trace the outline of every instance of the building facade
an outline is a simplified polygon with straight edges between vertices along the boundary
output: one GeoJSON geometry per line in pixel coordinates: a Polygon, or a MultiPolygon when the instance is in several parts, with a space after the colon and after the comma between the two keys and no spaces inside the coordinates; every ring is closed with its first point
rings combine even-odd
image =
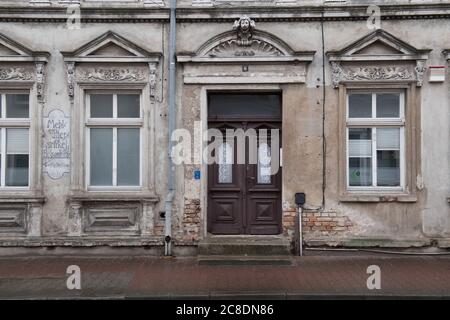
{"type": "MultiPolygon", "coordinates": [[[[450,247],[450,20],[450,1],[323,1],[269,0],[265,1],[179,0],[177,6],[175,113],[169,112],[169,1],[130,0],[126,1],[35,1],[0,1],[0,58],[1,136],[0,245],[5,249],[29,247],[145,247],[160,252],[167,234],[166,201],[171,205],[170,226],[171,242],[175,251],[194,253],[203,240],[233,235],[255,239],[272,236],[294,242],[298,209],[294,195],[304,192],[303,219],[303,239],[308,246],[381,247],[450,247]],[[272,138],[258,145],[258,159],[278,154],[280,165],[275,174],[259,159],[254,164],[206,163],[201,155],[209,143],[201,136],[209,128],[217,131],[255,129],[257,142],[261,142],[260,129],[279,132],[278,146],[272,138]],[[170,121],[174,121],[178,133],[184,134],[184,162],[174,165],[174,194],[168,194],[170,121]]],[[[232,144],[222,143],[217,150],[225,158],[234,153],[232,144]]]]}

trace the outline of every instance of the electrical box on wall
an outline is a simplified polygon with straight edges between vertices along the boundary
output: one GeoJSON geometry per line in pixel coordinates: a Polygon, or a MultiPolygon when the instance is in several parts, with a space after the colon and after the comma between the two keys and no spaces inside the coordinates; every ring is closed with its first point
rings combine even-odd
{"type": "Polygon", "coordinates": [[[446,67],[444,66],[430,66],[429,69],[429,82],[434,82],[432,83],[439,82],[443,82],[445,81],[446,71],[446,67]]]}

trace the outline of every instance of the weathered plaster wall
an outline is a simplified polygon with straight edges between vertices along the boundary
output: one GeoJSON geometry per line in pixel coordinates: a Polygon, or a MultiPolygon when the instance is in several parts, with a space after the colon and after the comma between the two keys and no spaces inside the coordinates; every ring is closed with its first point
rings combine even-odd
{"type": "MultiPolygon", "coordinates": [[[[295,50],[316,50],[314,61],[309,65],[306,85],[282,85],[283,95],[283,207],[285,232],[292,235],[293,229],[293,218],[295,209],[294,196],[295,192],[305,192],[307,196],[306,213],[304,224],[307,231],[306,237],[311,244],[333,244],[398,246],[425,245],[429,243],[429,237],[447,237],[449,231],[450,211],[447,201],[449,190],[449,143],[437,143],[448,140],[449,131],[448,82],[433,84],[426,82],[418,92],[421,97],[421,149],[422,159],[418,161],[422,177],[418,175],[417,202],[407,203],[354,203],[340,202],[338,192],[338,91],[330,86],[330,67],[326,60],[326,115],[326,175],[325,208],[322,201],[322,51],[320,23],[281,23],[259,22],[256,28],[272,33],[287,43],[295,50]]],[[[449,20],[428,21],[382,21],[382,28],[419,49],[426,48],[433,49],[428,65],[446,65],[442,52],[449,44],[449,20]]],[[[367,27],[366,20],[347,22],[324,22],[325,52],[340,49],[371,32],[367,27]]],[[[205,23],[191,24],[181,24],[179,34],[196,34],[195,38],[180,37],[178,48],[180,52],[194,52],[208,39],[229,29],[231,25],[221,23],[209,24],[207,28],[205,23]]]]}
{"type": "MultiPolygon", "coordinates": [[[[326,177],[322,176],[323,162],[322,127],[322,31],[320,21],[257,22],[257,29],[265,31],[283,40],[295,51],[316,51],[314,61],[308,65],[306,84],[282,85],[283,97],[283,204],[285,233],[292,237],[295,211],[294,196],[295,192],[305,192],[307,196],[306,210],[304,223],[309,243],[364,245],[416,245],[427,244],[431,238],[450,237],[450,207],[447,199],[450,195],[450,145],[448,141],[450,133],[450,75],[444,83],[431,84],[426,81],[420,90],[421,100],[421,176],[417,177],[418,202],[412,203],[344,203],[339,201],[337,164],[338,158],[338,91],[330,86],[331,75],[328,61],[326,61],[326,105],[326,177]],[[325,195],[321,192],[324,180],[326,182],[325,195]]],[[[0,32],[33,49],[52,53],[46,68],[47,83],[44,115],[56,108],[69,115],[71,106],[67,91],[67,78],[61,51],[71,51],[109,30],[113,31],[148,50],[164,54],[163,75],[158,78],[161,92],[155,103],[154,133],[155,137],[155,192],[163,201],[166,195],[167,157],[167,55],[168,32],[161,22],[147,23],[84,23],[81,30],[67,30],[65,23],[28,23],[0,22],[0,32]]],[[[205,235],[206,210],[201,182],[192,178],[194,170],[201,169],[196,164],[177,168],[177,192],[174,207],[174,235],[179,243],[194,244],[205,235]]],[[[428,65],[449,65],[440,52],[450,47],[450,19],[428,19],[424,20],[390,20],[382,22],[382,28],[415,47],[432,49],[428,65]]],[[[42,219],[42,235],[49,237],[66,236],[68,228],[68,211],[66,200],[70,186],[69,174],[58,180],[51,179],[45,173],[42,178],[44,194],[47,198],[42,219]]],[[[209,39],[232,28],[232,21],[241,13],[233,11],[226,22],[183,22],[178,25],[177,52],[194,52],[209,39]]],[[[181,64],[178,74],[177,98],[178,104],[177,125],[192,132],[194,121],[205,120],[201,113],[203,92],[200,85],[183,85],[181,64]]],[[[324,22],[325,51],[338,50],[371,32],[364,20],[324,22]]],[[[162,200],[155,207],[154,235],[163,235],[163,221],[157,214],[164,209],[162,200]]],[[[72,146],[72,156],[79,146],[72,146]]],[[[246,9],[246,13],[252,16],[251,10],[246,9]]]]}
{"type": "MultiPolygon", "coordinates": [[[[46,69],[46,81],[44,109],[39,111],[45,116],[52,110],[57,109],[62,110],[68,118],[71,113],[71,103],[68,95],[66,67],[61,52],[66,51],[73,51],[104,33],[108,31],[113,31],[146,49],[151,52],[165,52],[163,39],[168,37],[167,33],[161,24],[148,24],[144,25],[138,24],[83,24],[81,30],[68,30],[65,23],[0,23],[1,32],[16,41],[36,51],[47,51],[51,53],[46,69]]],[[[45,172],[42,177],[43,190],[47,200],[44,207],[42,222],[42,235],[48,237],[66,236],[68,231],[68,209],[66,201],[70,191],[70,174],[65,174],[61,179],[52,179],[45,172]]],[[[154,188],[157,194],[163,195],[166,189],[167,155],[167,137],[165,93],[167,86],[161,83],[167,80],[159,73],[158,78],[158,95],[155,104],[154,132],[150,133],[155,135],[155,182],[154,188]]],[[[157,206],[155,212],[155,233],[161,233],[163,228],[163,222],[158,216],[158,212],[162,211],[160,202],[157,206]]],[[[80,146],[71,146],[72,156],[76,154],[80,146]]],[[[161,60],[163,67],[168,65],[161,60]]],[[[44,143],[49,140],[44,137],[44,143]]]]}

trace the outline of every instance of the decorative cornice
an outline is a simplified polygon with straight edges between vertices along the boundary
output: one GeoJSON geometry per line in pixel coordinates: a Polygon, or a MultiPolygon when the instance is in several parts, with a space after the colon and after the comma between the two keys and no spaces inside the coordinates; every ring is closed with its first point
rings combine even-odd
{"type": "Polygon", "coordinates": [[[3,81],[29,81],[34,80],[33,74],[32,71],[26,69],[21,67],[8,67],[6,68],[0,67],[0,80],[3,81]]]}
{"type": "MultiPolygon", "coordinates": [[[[245,5],[241,1],[239,6],[215,7],[179,6],[177,10],[177,22],[234,22],[236,15],[244,13],[251,14],[257,22],[272,21],[270,22],[319,21],[367,20],[367,4],[359,5],[345,3],[341,5],[337,3],[322,5],[302,5],[300,1],[296,6],[264,5],[245,5]]],[[[146,7],[131,5],[124,5],[120,7],[106,7],[95,3],[88,5],[83,3],[81,23],[132,23],[167,22],[169,18],[169,7],[146,7]]],[[[390,4],[380,5],[383,20],[428,19],[444,19],[450,17],[450,4],[441,2],[422,4],[416,3],[400,4],[390,4]]],[[[0,5],[1,10],[0,17],[0,22],[41,22],[66,23],[66,5],[38,7],[36,6],[0,5]]]]}
{"type": "Polygon", "coordinates": [[[131,68],[91,68],[81,72],[77,77],[77,81],[114,81],[112,82],[128,81],[135,82],[145,81],[145,74],[143,70],[131,68]]]}
{"type": "Polygon", "coordinates": [[[423,65],[416,67],[414,71],[407,67],[399,66],[374,66],[352,67],[343,67],[337,62],[331,62],[333,88],[338,88],[341,82],[368,81],[416,81],[419,88],[423,83],[423,75],[425,67],[423,65]]]}

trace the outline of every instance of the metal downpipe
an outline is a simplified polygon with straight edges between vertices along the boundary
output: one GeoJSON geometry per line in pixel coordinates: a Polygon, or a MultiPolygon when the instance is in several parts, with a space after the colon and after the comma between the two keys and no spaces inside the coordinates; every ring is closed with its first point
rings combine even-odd
{"type": "Polygon", "coordinates": [[[164,238],[165,248],[165,256],[172,256],[172,212],[173,202],[175,195],[175,166],[173,160],[172,153],[173,143],[171,138],[172,134],[175,129],[176,105],[175,106],[176,83],[176,61],[175,57],[176,47],[176,0],[170,0],[170,19],[169,42],[169,89],[168,112],[168,158],[169,162],[168,173],[168,191],[165,203],[165,234],[164,238]]]}

